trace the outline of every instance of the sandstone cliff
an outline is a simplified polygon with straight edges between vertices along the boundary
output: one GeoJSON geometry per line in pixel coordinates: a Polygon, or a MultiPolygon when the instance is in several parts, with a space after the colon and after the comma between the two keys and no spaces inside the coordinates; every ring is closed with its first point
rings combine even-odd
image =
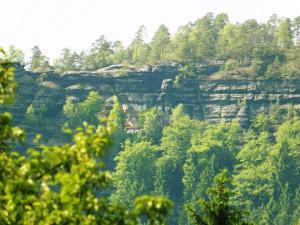
{"type": "MultiPolygon", "coordinates": [[[[183,80],[179,83],[174,85],[175,78],[178,73],[178,66],[175,64],[156,66],[155,68],[149,67],[138,70],[123,71],[120,75],[113,70],[109,70],[97,72],[72,72],[62,75],[51,72],[45,74],[33,73],[25,70],[19,66],[16,71],[16,79],[18,85],[16,101],[14,105],[1,109],[1,111],[6,110],[12,111],[17,124],[23,123],[27,108],[32,104],[36,111],[44,110],[44,114],[49,118],[54,120],[61,114],[64,102],[67,96],[72,96],[78,100],[84,99],[90,91],[94,90],[99,92],[103,97],[108,98],[113,95],[117,95],[120,102],[131,106],[136,110],[151,107],[156,107],[166,113],[170,113],[170,109],[181,103],[185,105],[186,110],[188,114],[194,117],[213,122],[228,121],[236,119],[241,121],[245,124],[256,115],[261,112],[268,112],[275,107],[282,109],[292,107],[300,111],[300,80],[262,80],[258,81],[248,80],[183,80]]],[[[28,124],[24,127],[30,130],[32,127],[28,124]]],[[[48,126],[42,122],[39,126],[48,126]]]]}

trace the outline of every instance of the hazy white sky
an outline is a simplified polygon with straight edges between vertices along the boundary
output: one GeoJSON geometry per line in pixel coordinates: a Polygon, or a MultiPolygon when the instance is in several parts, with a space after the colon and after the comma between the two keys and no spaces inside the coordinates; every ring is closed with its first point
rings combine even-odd
{"type": "Polygon", "coordinates": [[[29,54],[31,48],[35,45],[39,45],[44,53],[52,58],[58,56],[62,48],[66,47],[76,50],[81,50],[89,48],[92,42],[103,34],[112,40],[120,40],[127,44],[131,41],[139,25],[145,25],[149,39],[161,23],[168,26],[172,33],[176,32],[178,26],[183,25],[190,21],[194,21],[209,12],[218,13],[227,12],[232,22],[241,22],[247,19],[255,18],[259,21],[265,21],[273,14],[286,17],[293,18],[300,15],[300,0],[0,0],[0,46],[8,47],[11,43],[29,54]]]}

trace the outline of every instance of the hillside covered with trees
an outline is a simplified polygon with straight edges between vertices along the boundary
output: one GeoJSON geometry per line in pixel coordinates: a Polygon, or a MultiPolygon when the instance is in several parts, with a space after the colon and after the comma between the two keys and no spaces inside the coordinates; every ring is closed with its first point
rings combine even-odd
{"type": "Polygon", "coordinates": [[[12,46],[6,52],[0,51],[0,225],[62,225],[66,224],[77,225],[158,225],[162,224],[179,225],[248,225],[252,224],[273,225],[300,225],[300,136],[299,85],[300,73],[300,17],[290,19],[273,16],[265,23],[249,20],[239,24],[230,23],[226,14],[215,15],[209,13],[196,21],[182,26],[172,36],[167,27],[161,24],[149,43],[144,40],[145,26],[140,27],[130,45],[126,47],[119,41],[113,42],[102,36],[94,42],[89,50],[78,52],[63,48],[62,55],[51,63],[38,46],[33,47],[30,62],[25,62],[22,51],[12,46]],[[202,118],[191,113],[189,109],[202,102],[211,107],[202,118]],[[218,68],[207,74],[203,73],[205,66],[218,68]],[[248,120],[244,123],[237,118],[240,114],[248,120]],[[253,104],[251,117],[245,113],[253,104]],[[21,112],[14,121],[12,112],[21,112]],[[157,104],[171,100],[173,105],[157,104]],[[188,105],[183,104],[182,98],[189,99],[188,105]],[[212,114],[223,118],[216,121],[212,114]],[[15,83],[14,75],[22,82],[15,83]],[[16,92],[16,104],[12,104],[16,92]],[[23,128],[28,128],[27,136],[23,128]],[[229,111],[236,108],[235,114],[229,111]]]}

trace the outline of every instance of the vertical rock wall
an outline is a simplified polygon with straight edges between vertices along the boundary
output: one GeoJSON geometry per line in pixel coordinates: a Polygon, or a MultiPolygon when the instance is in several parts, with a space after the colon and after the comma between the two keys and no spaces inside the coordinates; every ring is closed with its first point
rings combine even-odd
{"type": "Polygon", "coordinates": [[[13,112],[17,124],[22,123],[27,109],[31,104],[36,111],[46,110],[45,115],[54,121],[61,114],[64,102],[67,96],[73,96],[75,100],[79,101],[84,99],[90,91],[98,91],[103,97],[107,98],[113,95],[117,95],[121,103],[129,105],[136,109],[151,107],[157,107],[166,113],[170,113],[170,109],[181,103],[185,105],[186,110],[191,116],[212,122],[229,121],[236,119],[245,123],[260,112],[267,112],[274,107],[284,108],[293,107],[300,110],[300,80],[266,80],[262,81],[240,80],[184,80],[178,84],[174,85],[175,78],[178,73],[178,67],[153,69],[145,71],[132,71],[120,76],[105,75],[97,73],[87,72],[77,72],[61,75],[54,73],[40,74],[28,72],[22,68],[18,68],[16,72],[16,78],[18,85],[17,95],[15,104],[1,109],[1,111],[8,110],[13,112]]]}

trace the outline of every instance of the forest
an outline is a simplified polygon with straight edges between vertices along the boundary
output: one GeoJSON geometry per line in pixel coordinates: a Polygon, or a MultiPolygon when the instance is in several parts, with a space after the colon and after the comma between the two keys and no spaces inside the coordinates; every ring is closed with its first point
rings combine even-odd
{"type": "Polygon", "coordinates": [[[33,47],[30,61],[25,63],[23,51],[11,45],[6,51],[1,49],[0,68],[0,224],[33,225],[62,225],[66,224],[101,225],[161,224],[182,225],[196,224],[205,225],[243,225],[250,224],[277,225],[299,225],[300,220],[300,112],[296,107],[281,108],[277,105],[268,112],[260,112],[245,125],[236,120],[214,123],[190,116],[184,104],[177,104],[168,115],[157,107],[143,108],[130,112],[115,95],[111,97],[111,107],[106,107],[106,99],[98,91],[92,91],[82,100],[75,100],[70,96],[66,97],[59,119],[59,126],[52,127],[47,115],[29,105],[23,122],[15,125],[12,112],[2,112],[6,105],[12,104],[17,88],[23,87],[14,80],[15,68],[21,65],[42,78],[53,71],[62,74],[72,71],[96,71],[111,65],[131,65],[138,67],[165,62],[175,62],[181,65],[176,79],[204,79],[198,71],[200,64],[221,64],[213,79],[225,79],[266,80],[270,79],[293,80],[300,79],[300,16],[292,19],[273,16],[264,24],[252,19],[239,24],[229,22],[227,14],[207,14],[194,22],[180,27],[173,37],[165,25],[160,26],[149,43],[144,40],[145,26],[140,27],[130,45],[126,47],[119,41],[113,42],[102,36],[92,44],[91,49],[77,53],[69,49],[63,49],[60,57],[51,63],[38,46],[33,47]],[[48,134],[44,136],[45,131],[40,129],[33,140],[27,140],[22,123],[41,128],[43,123],[47,124],[48,134]],[[45,142],[47,137],[59,133],[65,144],[45,142]],[[135,117],[134,129],[130,129],[129,117],[135,117]]]}
{"type": "Polygon", "coordinates": [[[167,26],[161,24],[148,44],[145,40],[145,26],[139,27],[131,43],[126,48],[121,41],[110,41],[103,35],[96,40],[88,50],[77,52],[67,48],[63,49],[59,58],[54,59],[52,64],[47,56],[43,54],[39,46],[33,46],[32,53],[29,61],[25,63],[23,51],[11,45],[6,52],[11,61],[26,64],[31,71],[44,72],[51,70],[57,71],[62,73],[68,71],[94,71],[113,64],[138,65],[153,64],[163,61],[175,61],[182,64],[184,77],[197,77],[197,65],[204,62],[221,64],[222,66],[217,76],[219,78],[232,74],[237,75],[243,79],[294,79],[299,78],[300,42],[300,16],[293,19],[280,17],[272,15],[266,23],[259,23],[254,19],[249,19],[242,23],[231,23],[225,13],[219,14],[207,13],[204,17],[179,27],[178,31],[172,37],[167,26]]]}

